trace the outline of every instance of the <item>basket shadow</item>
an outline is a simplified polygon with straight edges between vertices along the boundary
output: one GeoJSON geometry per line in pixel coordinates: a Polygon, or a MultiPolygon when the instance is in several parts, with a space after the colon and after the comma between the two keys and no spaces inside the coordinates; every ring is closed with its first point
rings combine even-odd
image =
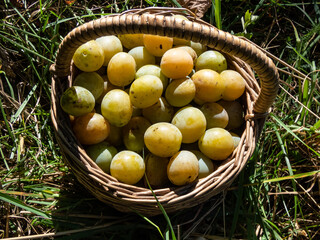
{"type": "MultiPolygon", "coordinates": [[[[76,178],[72,172],[70,172],[61,178],[61,184],[59,196],[55,205],[55,209],[52,213],[52,219],[58,239],[107,239],[111,238],[120,239],[161,239],[161,235],[158,231],[150,222],[159,227],[160,231],[164,232],[167,227],[168,222],[163,214],[152,216],[145,216],[136,212],[127,213],[121,212],[99,200],[88,191],[76,178]]],[[[174,230],[179,236],[186,236],[192,233],[192,228],[199,225],[203,221],[207,221],[206,219],[216,208],[221,209],[222,206],[223,194],[219,194],[212,198],[206,202],[194,207],[187,208],[170,213],[168,215],[174,230]]]]}
{"type": "MultiPolygon", "coordinates": [[[[153,237],[159,234],[155,228],[136,213],[123,213],[108,205],[100,201],[87,190],[76,178],[73,173],[70,172],[61,178],[61,186],[59,196],[55,205],[55,209],[52,213],[52,219],[55,231],[57,235],[58,239],[108,239],[112,238],[121,239],[135,239],[141,236],[145,239],[158,239],[153,237]]],[[[162,217],[157,216],[151,220],[161,225],[161,221],[157,221],[162,217]]]]}
{"type": "MultiPolygon", "coordinates": [[[[119,239],[161,239],[161,235],[158,231],[150,222],[154,223],[163,232],[169,226],[163,214],[149,217],[135,213],[123,213],[108,205],[102,202],[95,197],[77,181],[73,173],[71,172],[62,177],[59,197],[56,202],[55,209],[52,213],[52,218],[55,231],[58,235],[58,239],[108,239],[112,238],[119,239]]],[[[222,214],[222,205],[224,192],[213,197],[207,201],[197,206],[175,211],[177,212],[167,213],[176,235],[187,238],[191,234],[197,229],[203,229],[202,223],[206,223],[219,212],[218,217],[222,214]]]]}

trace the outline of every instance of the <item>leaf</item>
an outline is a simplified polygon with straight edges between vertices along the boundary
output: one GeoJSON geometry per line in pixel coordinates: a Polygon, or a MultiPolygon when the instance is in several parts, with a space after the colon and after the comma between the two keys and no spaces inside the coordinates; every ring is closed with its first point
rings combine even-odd
{"type": "Polygon", "coordinates": [[[209,8],[210,8],[212,0],[196,0],[198,1],[190,0],[177,0],[177,1],[181,6],[190,10],[195,13],[197,17],[202,18],[209,8]]]}
{"type": "Polygon", "coordinates": [[[252,14],[248,9],[245,14],[245,22],[247,23],[251,21],[251,16],[252,14]]]}

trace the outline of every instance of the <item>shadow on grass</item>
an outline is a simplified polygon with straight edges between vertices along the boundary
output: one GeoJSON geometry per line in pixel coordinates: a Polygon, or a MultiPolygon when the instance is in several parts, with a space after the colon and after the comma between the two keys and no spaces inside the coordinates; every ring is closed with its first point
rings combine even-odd
{"type": "MultiPolygon", "coordinates": [[[[143,218],[135,213],[124,213],[120,212],[100,201],[92,195],[78,182],[73,174],[69,173],[64,176],[61,180],[61,186],[60,195],[57,199],[56,210],[52,213],[54,226],[56,233],[55,239],[152,239],[162,239],[160,232],[165,236],[170,233],[168,225],[163,215],[143,218]],[[154,227],[148,220],[154,223],[154,227]]],[[[168,214],[174,229],[177,239],[193,239],[197,233],[203,234],[207,232],[212,232],[212,221],[216,221],[214,232],[221,236],[223,233],[223,216],[222,205],[223,195],[219,194],[203,204],[195,207],[178,211],[174,213],[168,214]]]]}
{"type": "MultiPolygon", "coordinates": [[[[52,214],[54,224],[58,239],[158,239],[160,236],[155,227],[148,223],[135,213],[130,214],[120,212],[109,206],[103,203],[90,194],[76,179],[72,173],[69,173],[62,178],[60,195],[56,204],[56,209],[52,214]]],[[[155,218],[161,218],[160,216],[155,218]]]]}

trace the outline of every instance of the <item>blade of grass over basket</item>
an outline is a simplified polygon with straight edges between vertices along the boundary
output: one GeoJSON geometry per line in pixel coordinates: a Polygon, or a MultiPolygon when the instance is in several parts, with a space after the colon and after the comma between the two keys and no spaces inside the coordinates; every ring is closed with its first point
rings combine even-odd
{"type": "Polygon", "coordinates": [[[274,114],[270,113],[270,116],[275,120],[278,125],[282,127],[288,132],[295,138],[308,148],[310,150],[314,153],[319,157],[320,157],[320,153],[319,153],[312,148],[308,145],[302,140],[285,124],[277,117],[274,114]]]}
{"type": "Polygon", "coordinates": [[[6,194],[2,193],[0,193],[0,200],[7,202],[21,208],[31,212],[32,213],[36,215],[44,217],[50,219],[51,217],[51,216],[44,212],[33,207],[27,205],[23,202],[6,194]]]}
{"type": "MultiPolygon", "coordinates": [[[[148,218],[141,214],[136,210],[133,211],[135,212],[141,217],[149,223],[156,228],[163,240],[164,239],[165,239],[159,227],[160,226],[158,226],[148,218]]],[[[148,186],[150,186],[147,178],[146,180],[148,184],[148,186]]],[[[144,148],[143,150],[143,158],[144,156],[144,148]]],[[[161,205],[160,202],[159,204],[161,205]]],[[[146,178],[146,175],[145,176],[146,178]]]]}
{"type": "Polygon", "coordinates": [[[172,240],[176,240],[176,237],[171,223],[170,219],[162,205],[159,201],[152,188],[145,173],[144,175],[145,175],[146,182],[153,195],[153,196],[156,200],[157,204],[165,218],[165,221],[166,219],[168,225],[171,232],[171,236],[172,240]]]}

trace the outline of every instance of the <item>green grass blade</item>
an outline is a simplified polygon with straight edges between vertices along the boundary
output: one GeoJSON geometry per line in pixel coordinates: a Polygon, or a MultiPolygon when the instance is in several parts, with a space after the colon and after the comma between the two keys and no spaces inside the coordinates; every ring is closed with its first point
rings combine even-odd
{"type": "MultiPolygon", "coordinates": [[[[287,154],[287,152],[285,148],[284,144],[279,132],[276,128],[274,125],[274,127],[275,131],[283,154],[284,154],[284,158],[287,166],[288,168],[289,173],[292,177],[293,173],[293,172],[291,164],[287,154]]],[[[299,207],[298,198],[295,194],[294,196],[294,218],[296,221],[298,208],[299,207]]],[[[297,191],[296,183],[293,179],[292,181],[292,186],[294,191],[297,191]]]]}
{"type": "Polygon", "coordinates": [[[32,213],[36,215],[44,217],[50,219],[50,215],[42,211],[30,206],[28,206],[24,203],[23,202],[8,195],[3,193],[0,193],[0,200],[7,202],[21,208],[31,212],[32,213]]]}
{"type": "Polygon", "coordinates": [[[316,170],[318,171],[313,171],[309,172],[296,174],[288,176],[276,178],[269,179],[263,180],[263,183],[269,183],[282,181],[289,180],[298,179],[303,178],[310,177],[319,173],[320,173],[320,170],[316,170]]]}
{"type": "Polygon", "coordinates": [[[311,65],[311,62],[307,59],[301,54],[300,55],[299,51],[290,44],[288,42],[288,46],[303,60],[305,61],[303,62],[305,62],[309,65],[311,65]]]}
{"type": "Polygon", "coordinates": [[[293,132],[292,131],[291,129],[278,118],[273,114],[271,112],[270,115],[279,125],[280,126],[282,127],[288,132],[295,138],[299,141],[305,146],[319,157],[320,157],[320,153],[319,153],[313,149],[309,146],[302,140],[293,132]]]}
{"type": "MultiPolygon", "coordinates": [[[[5,72],[1,70],[0,69],[0,74],[3,74],[6,81],[8,85],[10,93],[10,95],[14,100],[15,98],[13,88],[8,78],[7,77],[5,72]]],[[[1,65],[1,61],[0,63],[1,65]]]]}
{"type": "Polygon", "coordinates": [[[54,61],[50,59],[49,59],[42,55],[37,52],[33,51],[18,43],[17,42],[10,39],[6,37],[1,34],[0,37],[9,42],[15,46],[24,50],[27,52],[32,54],[40,58],[45,60],[49,63],[54,63],[54,61]]]}
{"type": "Polygon", "coordinates": [[[20,106],[18,110],[16,112],[11,118],[10,122],[13,123],[15,123],[19,117],[26,106],[33,95],[38,86],[38,84],[35,84],[31,90],[26,98],[20,106]]]}
{"type": "Polygon", "coordinates": [[[179,8],[182,8],[182,6],[175,0],[169,0],[174,4],[179,8]]]}
{"type": "MultiPolygon", "coordinates": [[[[48,85],[47,79],[46,81],[43,77],[42,78],[37,68],[32,60],[33,59],[29,56],[27,56],[28,59],[31,65],[33,70],[34,70],[35,75],[38,79],[45,91],[49,100],[51,97],[50,87],[48,85]]],[[[48,70],[48,68],[47,67],[42,71],[47,72],[48,70]]],[[[44,75],[44,73],[41,74],[44,75]]]]}
{"type": "Polygon", "coordinates": [[[304,8],[299,7],[301,6],[296,5],[297,8],[305,15],[312,25],[315,25],[315,23],[311,17],[309,15],[304,9],[304,8]]]}
{"type": "Polygon", "coordinates": [[[8,171],[10,170],[10,168],[6,160],[3,152],[2,149],[3,146],[2,145],[0,141],[0,155],[4,162],[5,166],[8,171]]]}
{"type": "Polygon", "coordinates": [[[320,127],[320,120],[319,120],[312,126],[313,127],[310,129],[314,131],[319,129],[320,127]]]}
{"type": "Polygon", "coordinates": [[[136,213],[146,221],[156,228],[161,236],[163,240],[164,239],[165,239],[159,227],[160,226],[158,226],[148,218],[139,213],[140,212],[135,211],[136,213]]]}
{"type": "MultiPolygon", "coordinates": [[[[82,19],[86,19],[87,18],[91,19],[93,15],[87,15],[88,14],[85,15],[77,16],[66,18],[59,20],[56,21],[51,23],[48,23],[46,27],[45,28],[45,29],[49,29],[53,27],[53,26],[57,26],[62,23],[71,22],[74,20],[82,19]]],[[[112,13],[101,13],[99,14],[94,14],[94,16],[97,16],[98,17],[110,15],[112,13]]]]}
{"type": "Polygon", "coordinates": [[[280,229],[273,223],[267,219],[265,217],[264,221],[268,227],[270,231],[271,229],[272,233],[272,234],[275,238],[275,239],[279,240],[283,240],[283,239],[280,235],[279,233],[281,233],[280,229]]]}
{"type": "Polygon", "coordinates": [[[148,186],[157,202],[157,204],[165,218],[165,219],[167,222],[169,226],[171,233],[172,240],[176,240],[176,237],[171,223],[170,219],[162,205],[159,201],[150,185],[148,180],[146,176],[146,175],[145,173],[145,178],[148,186]]]}
{"type": "MultiPolygon", "coordinates": [[[[11,5],[13,10],[17,13],[21,20],[22,19],[28,27],[33,33],[34,34],[36,34],[36,32],[31,26],[27,20],[26,22],[26,20],[19,10],[15,7],[14,7],[11,5]]],[[[11,2],[9,3],[11,4],[11,2]]]]}
{"type": "Polygon", "coordinates": [[[218,29],[222,29],[221,16],[221,0],[212,0],[212,5],[214,9],[215,24],[218,29]]]}
{"type": "Polygon", "coordinates": [[[149,0],[145,0],[149,5],[154,6],[154,3],[153,2],[149,0]]]}
{"type": "Polygon", "coordinates": [[[4,122],[7,129],[9,135],[13,142],[15,142],[15,137],[12,132],[8,122],[6,113],[3,108],[2,98],[0,95],[0,107],[1,113],[3,117],[4,122]]]}
{"type": "Polygon", "coordinates": [[[286,152],[287,152],[284,145],[283,141],[278,130],[274,127],[275,132],[279,142],[282,152],[284,155],[284,156],[288,169],[290,175],[293,175],[293,172],[290,161],[288,157],[286,152]]]}
{"type": "MultiPolygon", "coordinates": [[[[302,87],[302,102],[304,106],[307,106],[308,104],[308,99],[310,94],[309,93],[309,80],[306,79],[304,82],[303,86],[302,87]]],[[[308,113],[305,108],[304,108],[303,107],[300,119],[302,121],[308,113]]]]}

